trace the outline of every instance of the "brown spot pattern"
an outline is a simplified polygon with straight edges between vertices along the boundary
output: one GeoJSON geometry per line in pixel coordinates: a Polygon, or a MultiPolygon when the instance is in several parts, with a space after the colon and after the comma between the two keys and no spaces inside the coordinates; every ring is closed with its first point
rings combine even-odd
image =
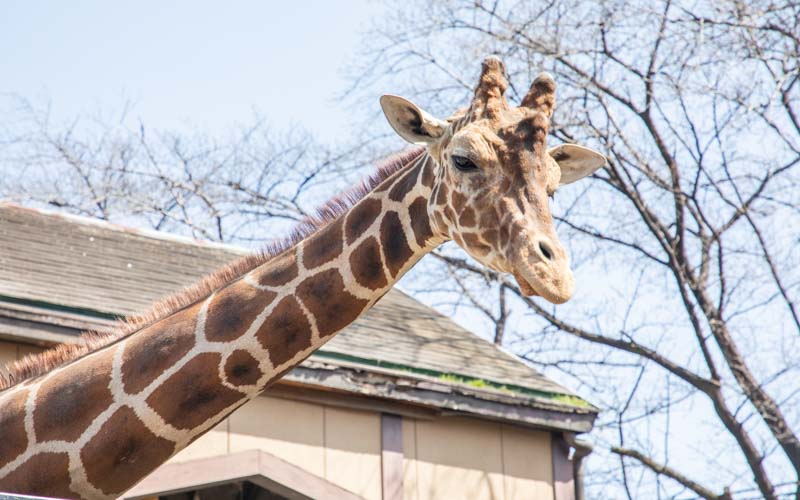
{"type": "MultiPolygon", "coordinates": [[[[397,171],[392,172],[390,176],[380,182],[377,187],[376,187],[370,192],[375,193],[382,193],[386,191],[392,187],[394,182],[394,178],[397,171]]],[[[397,170],[399,171],[403,169],[397,170]]]]}
{"type": "Polygon", "coordinates": [[[420,180],[422,185],[426,187],[431,188],[434,186],[435,180],[433,169],[430,162],[426,162],[426,164],[422,167],[421,178],[420,180]]]}
{"type": "Polygon", "coordinates": [[[489,228],[497,226],[498,221],[502,219],[501,215],[497,213],[493,210],[488,209],[484,209],[480,214],[479,225],[483,228],[489,228]]]}
{"type": "Polygon", "coordinates": [[[419,167],[411,169],[395,182],[388,195],[391,200],[396,201],[402,201],[408,193],[414,189],[416,185],[419,172],[419,167]]]}
{"type": "Polygon", "coordinates": [[[24,426],[25,408],[25,404],[28,394],[28,390],[19,390],[10,394],[6,397],[0,400],[0,444],[0,467],[4,466],[26,450],[28,441],[24,426]]]}
{"type": "Polygon", "coordinates": [[[461,193],[457,191],[453,191],[451,196],[452,200],[452,206],[456,212],[460,212],[466,203],[467,197],[461,193]]]}
{"type": "Polygon", "coordinates": [[[239,280],[227,286],[216,294],[209,305],[205,327],[205,336],[209,341],[222,342],[232,341],[244,335],[247,330],[258,316],[271,302],[278,295],[274,292],[259,290],[239,280]]]}
{"type": "Polygon", "coordinates": [[[427,200],[423,197],[418,197],[410,204],[408,210],[412,229],[414,233],[417,245],[423,248],[425,244],[433,235],[430,224],[429,216],[427,210],[427,200]]]}
{"type": "Polygon", "coordinates": [[[269,261],[263,265],[256,272],[255,277],[258,283],[263,286],[270,286],[275,287],[284,285],[297,277],[298,273],[298,266],[296,261],[296,257],[293,251],[289,251],[269,261]]]}
{"type": "Polygon", "coordinates": [[[107,348],[94,355],[94,361],[68,365],[43,382],[36,396],[37,402],[33,414],[34,428],[38,441],[58,440],[75,441],[96,417],[112,403],[113,398],[109,388],[112,360],[115,348],[107,348]]]}
{"type": "Polygon", "coordinates": [[[491,250],[491,248],[482,242],[475,234],[471,233],[464,233],[463,236],[464,243],[469,247],[469,249],[477,253],[482,256],[487,255],[491,250]]]}
{"type": "Polygon", "coordinates": [[[490,245],[493,241],[496,246],[498,239],[498,234],[499,234],[497,229],[489,229],[482,234],[483,238],[483,240],[490,243],[490,245]]]}
{"type": "Polygon", "coordinates": [[[377,218],[381,210],[381,202],[375,199],[364,199],[355,206],[348,214],[345,227],[345,231],[348,244],[352,243],[368,229],[377,218]]]}
{"type": "Polygon", "coordinates": [[[246,385],[253,385],[259,380],[263,373],[259,367],[259,363],[247,350],[235,350],[226,360],[224,369],[227,382],[237,386],[246,385]]]}
{"type": "Polygon", "coordinates": [[[380,232],[381,244],[384,254],[386,264],[392,276],[395,277],[403,266],[413,254],[411,249],[408,244],[406,238],[398,213],[390,210],[385,216],[381,224],[380,232]]]}
{"type": "Polygon", "coordinates": [[[370,237],[360,244],[351,254],[349,259],[352,272],[357,282],[364,287],[375,290],[385,287],[388,283],[385,275],[381,258],[380,247],[377,241],[374,237],[370,237]]]}
{"type": "Polygon", "coordinates": [[[455,212],[451,206],[447,204],[442,210],[447,218],[452,223],[457,220],[455,212]]]}
{"type": "Polygon", "coordinates": [[[442,206],[447,204],[447,190],[442,183],[440,184],[436,193],[435,201],[437,205],[442,206]]]}
{"type": "Polygon", "coordinates": [[[436,211],[433,215],[435,221],[437,226],[441,231],[441,228],[447,228],[448,224],[446,222],[443,215],[440,211],[436,211]]]}
{"type": "Polygon", "coordinates": [[[174,444],[170,441],[155,435],[145,426],[130,407],[125,406],[117,410],[111,417],[89,441],[81,451],[81,457],[89,482],[107,495],[118,495],[132,486],[156,467],[168,459],[174,450],[174,444]]]}
{"type": "Polygon", "coordinates": [[[194,429],[244,397],[241,393],[223,385],[218,374],[218,367],[222,356],[217,353],[203,353],[198,355],[172,375],[147,398],[146,403],[168,423],[179,429],[194,429]]]}
{"type": "Polygon", "coordinates": [[[195,344],[195,329],[197,313],[201,305],[197,305],[181,311],[129,337],[123,344],[122,380],[125,391],[130,394],[138,394],[169,367],[173,365],[187,353],[195,344]]]}
{"type": "Polygon", "coordinates": [[[293,296],[289,296],[279,302],[256,334],[258,341],[269,352],[270,360],[273,366],[278,366],[288,361],[301,350],[308,348],[311,344],[311,326],[297,301],[293,296]]]}
{"type": "Polygon", "coordinates": [[[342,228],[343,224],[341,218],[326,226],[326,227],[311,237],[303,246],[303,263],[306,268],[313,269],[334,259],[340,255],[343,247],[342,228]]]}
{"type": "Polygon", "coordinates": [[[12,493],[62,498],[74,498],[78,495],[69,489],[70,480],[69,469],[69,459],[67,453],[56,453],[44,452],[33,456],[0,480],[0,491],[12,493]]]}
{"type": "Polygon", "coordinates": [[[367,305],[368,301],[355,297],[344,288],[344,283],[341,275],[335,268],[319,273],[303,281],[298,288],[298,295],[314,317],[321,337],[324,337],[335,333],[354,321],[367,305]]]}
{"type": "Polygon", "coordinates": [[[461,212],[459,218],[459,222],[460,226],[467,228],[475,227],[474,226],[476,222],[475,212],[472,208],[468,206],[461,212]]]}

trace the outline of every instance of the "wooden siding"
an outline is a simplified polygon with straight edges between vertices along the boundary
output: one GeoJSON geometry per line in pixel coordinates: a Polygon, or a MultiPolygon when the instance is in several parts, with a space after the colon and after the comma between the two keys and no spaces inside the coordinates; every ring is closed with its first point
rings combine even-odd
{"type": "Polygon", "coordinates": [[[553,500],[549,433],[517,428],[502,424],[457,417],[448,417],[427,421],[404,419],[403,431],[405,459],[404,498],[410,500],[425,500],[458,498],[471,499],[508,499],[553,500]]]}
{"type": "MultiPolygon", "coordinates": [[[[430,419],[401,417],[402,497],[407,500],[429,500],[459,498],[481,500],[554,500],[550,433],[488,421],[457,417],[434,417],[430,419]]],[[[169,461],[176,463],[250,450],[263,450],[364,498],[374,500],[391,497],[383,493],[382,470],[381,413],[271,397],[260,397],[243,408],[169,461]]]]}

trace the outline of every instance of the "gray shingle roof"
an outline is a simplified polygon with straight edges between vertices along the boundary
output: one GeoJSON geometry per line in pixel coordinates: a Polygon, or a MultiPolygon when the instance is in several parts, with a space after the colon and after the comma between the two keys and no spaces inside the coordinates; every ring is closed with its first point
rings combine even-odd
{"type": "MultiPolygon", "coordinates": [[[[0,300],[21,300],[33,304],[46,304],[99,316],[117,316],[143,311],[154,300],[177,290],[243,253],[241,248],[199,242],[152,231],[141,231],[79,217],[57,214],[0,203],[0,300]]],[[[368,313],[323,347],[318,358],[337,358],[352,363],[376,366],[427,375],[450,374],[474,381],[486,381],[511,387],[516,391],[568,396],[557,399],[562,403],[581,402],[571,398],[571,392],[546,378],[519,359],[459,326],[449,319],[398,290],[392,290],[368,313]]]]}

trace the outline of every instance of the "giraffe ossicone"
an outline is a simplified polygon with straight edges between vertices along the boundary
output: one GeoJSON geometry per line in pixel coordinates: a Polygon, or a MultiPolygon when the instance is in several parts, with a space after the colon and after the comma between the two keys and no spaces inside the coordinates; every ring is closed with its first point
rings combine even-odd
{"type": "Polygon", "coordinates": [[[555,102],[555,81],[548,75],[538,77],[518,108],[507,103],[505,68],[497,57],[486,58],[470,107],[439,120],[404,98],[385,95],[380,101],[389,123],[406,141],[423,146],[395,159],[360,190],[330,203],[305,231],[278,248],[227,267],[198,286],[164,302],[152,312],[107,335],[91,336],[74,346],[24,360],[0,392],[0,491],[65,497],[106,498],[119,496],[172,456],[265,389],[371,307],[424,255],[451,238],[477,261],[497,271],[512,274],[523,292],[560,304],[571,297],[574,285],[567,255],[555,232],[548,199],[559,187],[591,174],[606,163],[603,155],[577,145],[565,144],[547,150],[546,139],[555,102]]]}

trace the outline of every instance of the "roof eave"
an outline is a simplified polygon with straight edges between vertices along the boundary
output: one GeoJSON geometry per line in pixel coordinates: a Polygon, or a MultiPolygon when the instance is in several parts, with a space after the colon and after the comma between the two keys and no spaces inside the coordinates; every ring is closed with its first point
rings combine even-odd
{"type": "Polygon", "coordinates": [[[595,407],[581,408],[544,402],[531,398],[474,389],[457,384],[433,383],[420,377],[388,373],[384,370],[376,370],[370,367],[349,366],[312,357],[284,377],[287,382],[345,392],[400,403],[435,409],[439,415],[456,415],[483,418],[543,429],[585,433],[591,431],[598,412],[595,407]]]}

